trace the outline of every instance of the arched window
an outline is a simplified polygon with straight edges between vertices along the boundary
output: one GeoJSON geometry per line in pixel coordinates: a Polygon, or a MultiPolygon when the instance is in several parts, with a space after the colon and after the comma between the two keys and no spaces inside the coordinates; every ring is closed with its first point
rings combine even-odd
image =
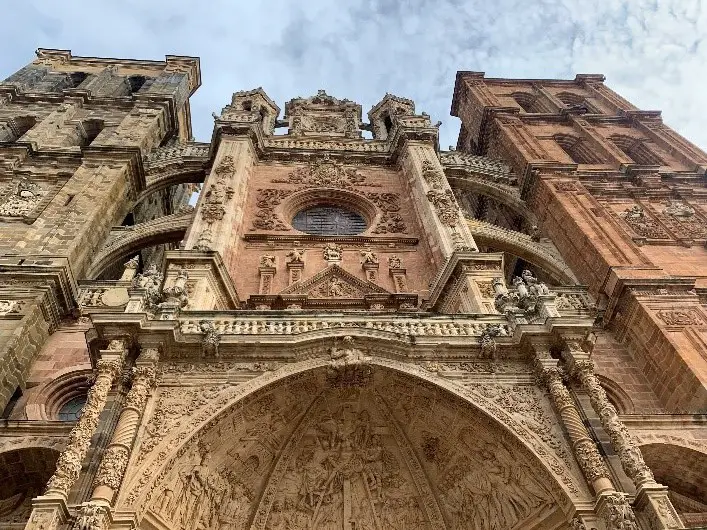
{"type": "Polygon", "coordinates": [[[128,78],[128,83],[130,87],[130,92],[133,93],[137,92],[144,85],[146,81],[146,77],[141,75],[134,75],[129,77],[128,78]]]}
{"type": "Polygon", "coordinates": [[[104,126],[104,122],[102,120],[94,119],[90,119],[82,122],[83,127],[83,131],[81,145],[83,147],[89,146],[102,130],[104,126]]]}
{"type": "Polygon", "coordinates": [[[0,141],[13,142],[18,140],[36,124],[36,118],[29,116],[23,116],[21,117],[17,117],[9,120],[4,124],[0,124],[0,141]]]}
{"type": "Polygon", "coordinates": [[[517,92],[512,94],[513,98],[520,107],[527,113],[541,113],[545,110],[539,105],[537,100],[537,96],[524,92],[517,92]]]}
{"type": "Polygon", "coordinates": [[[336,236],[361,234],[367,227],[366,222],[362,216],[355,212],[333,205],[317,205],[301,211],[296,214],[292,222],[293,227],[298,230],[313,235],[336,236]]]}
{"type": "Polygon", "coordinates": [[[85,81],[88,76],[88,74],[84,72],[74,72],[69,75],[69,79],[70,79],[68,88],[75,88],[85,81]]]}
{"type": "Polygon", "coordinates": [[[60,421],[76,421],[81,417],[82,411],[87,399],[87,395],[83,394],[74,397],[65,402],[60,408],[58,412],[58,417],[60,421]]]}
{"type": "Polygon", "coordinates": [[[645,145],[645,139],[641,138],[636,138],[625,135],[614,135],[610,137],[611,142],[615,145],[626,155],[638,164],[645,165],[664,165],[664,161],[645,145]]]}
{"type": "Polygon", "coordinates": [[[574,163],[581,164],[598,164],[603,163],[602,159],[593,152],[582,140],[582,139],[572,135],[564,134],[556,134],[552,137],[555,141],[572,160],[574,163]]]}

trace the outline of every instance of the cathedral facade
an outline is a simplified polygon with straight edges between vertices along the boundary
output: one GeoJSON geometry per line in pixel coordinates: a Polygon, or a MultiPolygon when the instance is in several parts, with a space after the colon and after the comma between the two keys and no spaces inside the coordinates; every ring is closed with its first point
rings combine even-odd
{"type": "Polygon", "coordinates": [[[406,98],[387,94],[364,116],[361,104],[325,93],[291,99],[282,109],[260,88],[236,92],[215,120],[210,143],[192,140],[189,98],[202,83],[198,58],[175,56],[156,61],[77,57],[65,50],[39,49],[35,60],[0,84],[0,407],[0,528],[36,530],[232,530],[247,529],[404,530],[654,530],[707,527],[707,154],[665,125],[658,111],[641,111],[604,85],[602,75],[578,75],[572,80],[491,79],[478,72],[458,72],[450,112],[463,123],[457,148],[439,149],[438,124],[406,98]]]}

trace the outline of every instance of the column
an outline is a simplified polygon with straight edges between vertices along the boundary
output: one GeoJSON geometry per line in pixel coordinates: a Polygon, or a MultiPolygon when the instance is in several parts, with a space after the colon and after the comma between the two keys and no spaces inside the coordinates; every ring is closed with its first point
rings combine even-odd
{"type": "Polygon", "coordinates": [[[100,415],[106,403],[108,394],[115,380],[122,370],[122,365],[125,355],[125,343],[121,340],[112,340],[109,345],[107,350],[101,350],[101,358],[97,363],[97,373],[95,381],[89,392],[80,418],[70,433],[68,445],[57,461],[57,466],[55,472],[49,480],[45,496],[60,496],[66,499],[70,489],[78,477],[82,463],[89,449],[91,439],[95,433],[99,420],[100,415]]]}
{"type": "Polygon", "coordinates": [[[579,379],[583,387],[588,393],[592,407],[599,417],[604,429],[610,437],[611,445],[618,455],[624,471],[637,487],[643,484],[655,482],[652,472],[645,463],[640,450],[636,445],[626,427],[621,421],[615,408],[609,401],[594,372],[594,364],[583,351],[576,352],[570,349],[563,352],[563,356],[568,364],[572,373],[579,379]],[[584,360],[579,356],[585,356],[584,360]]]}
{"type": "Polygon", "coordinates": [[[69,516],[66,501],[70,490],[79,476],[83,462],[90,447],[90,443],[98,425],[100,415],[105,406],[109,392],[113,384],[120,377],[127,349],[124,340],[111,340],[106,350],[100,350],[100,358],[97,363],[97,372],[95,380],[89,392],[80,418],[70,433],[68,445],[59,457],[55,472],[49,480],[45,494],[33,500],[33,509],[25,530],[56,530],[64,524],[69,516]]]}
{"type": "Polygon", "coordinates": [[[557,361],[551,358],[549,353],[536,351],[535,364],[538,375],[549,391],[552,402],[559,415],[568,435],[575,456],[585,477],[597,495],[606,491],[613,491],[614,488],[610,479],[610,473],[594,442],[591,438],[581,418],[574,401],[562,379],[562,372],[557,366],[557,361]]]}
{"type": "MultiPolygon", "coordinates": [[[[578,341],[567,340],[565,349],[562,354],[573,375],[577,377],[588,394],[593,409],[599,417],[602,425],[609,437],[612,447],[619,457],[623,470],[637,488],[635,505],[639,514],[652,529],[665,530],[684,528],[675,509],[667,495],[667,488],[656,482],[650,469],[645,462],[641,452],[630,433],[619,417],[615,408],[609,401],[594,371],[594,364],[587,353],[582,350],[578,341]]],[[[605,510],[617,512],[618,508],[609,504],[605,510]]]]}
{"type": "Polygon", "coordinates": [[[120,488],[129,459],[133,444],[147,400],[155,384],[156,362],[158,358],[158,351],[154,349],[145,349],[138,359],[135,366],[132,370],[132,386],[128,393],[111,441],[102,458],[94,483],[94,489],[91,501],[101,500],[112,504],[115,495],[120,488]]]}

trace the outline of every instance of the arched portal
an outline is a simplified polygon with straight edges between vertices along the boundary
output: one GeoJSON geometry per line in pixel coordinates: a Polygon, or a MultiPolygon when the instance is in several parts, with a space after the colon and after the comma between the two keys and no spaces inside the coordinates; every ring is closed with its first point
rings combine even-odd
{"type": "Polygon", "coordinates": [[[56,449],[33,446],[0,453],[0,528],[14,528],[17,524],[21,529],[24,523],[28,520],[32,509],[31,500],[42,493],[47,482],[54,471],[59,453],[56,449]]]}
{"type": "Polygon", "coordinates": [[[707,454],[692,448],[666,443],[649,443],[639,446],[646,462],[653,472],[657,481],[669,487],[669,495],[683,522],[687,528],[703,528],[707,523],[707,454]]]}
{"type": "MultiPolygon", "coordinates": [[[[142,478],[127,485],[123,508],[141,511],[143,528],[158,529],[236,528],[415,529],[556,528],[566,521],[572,504],[567,493],[543,462],[510,429],[467,400],[423,379],[375,363],[337,366],[316,361],[311,368],[286,376],[271,373],[262,376],[271,382],[231,402],[189,436],[171,439],[167,436],[153,454],[172,449],[162,466],[135,473],[142,478]]],[[[148,462],[141,469],[150,469],[148,462]]]]}

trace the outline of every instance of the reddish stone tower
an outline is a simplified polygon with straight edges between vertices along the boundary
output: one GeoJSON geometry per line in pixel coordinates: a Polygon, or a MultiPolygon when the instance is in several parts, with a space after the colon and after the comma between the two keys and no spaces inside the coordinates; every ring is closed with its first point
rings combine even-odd
{"type": "Polygon", "coordinates": [[[525,229],[531,222],[536,224],[528,234],[551,241],[580,283],[587,285],[600,310],[595,326],[593,356],[598,376],[632,432],[641,442],[641,449],[659,481],[674,488],[682,512],[701,511],[679,493],[701,491],[700,501],[707,502],[705,457],[694,452],[705,447],[705,415],[707,408],[707,202],[706,178],[707,154],[663,123],[660,111],[641,111],[604,85],[603,75],[577,75],[574,80],[488,79],[480,72],[458,72],[451,113],[463,121],[456,152],[502,160],[512,166],[518,184],[512,190],[493,182],[486,196],[500,197],[514,193],[513,200],[497,200],[502,209],[524,207],[532,220],[510,228],[525,229]]]}

